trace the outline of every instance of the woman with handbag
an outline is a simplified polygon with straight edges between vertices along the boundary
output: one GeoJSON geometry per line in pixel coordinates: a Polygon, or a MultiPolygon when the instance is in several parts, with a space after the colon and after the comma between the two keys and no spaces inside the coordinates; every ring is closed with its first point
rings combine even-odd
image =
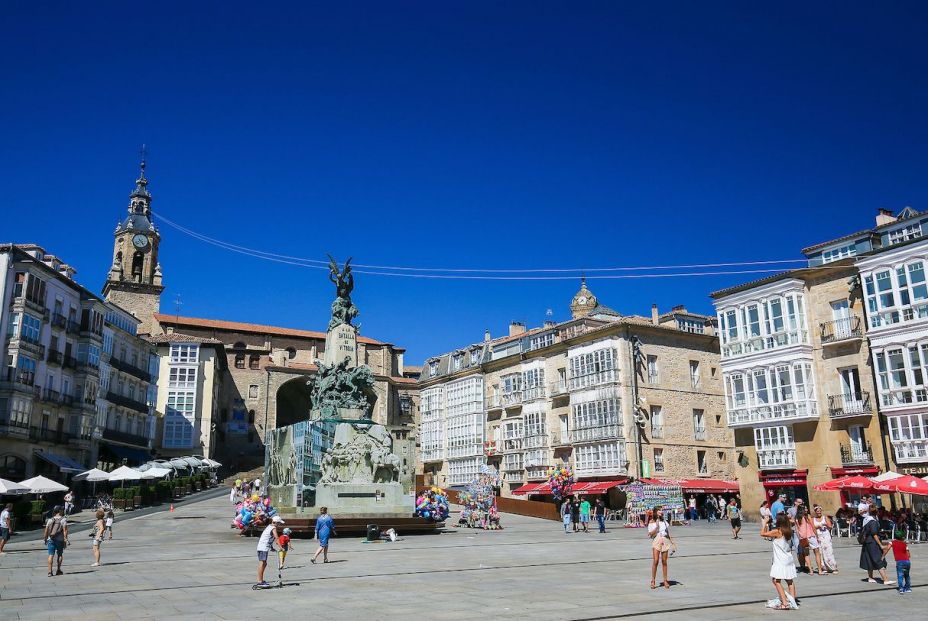
{"type": "Polygon", "coordinates": [[[668,579],[668,556],[676,552],[676,546],[671,537],[669,530],[669,524],[664,517],[662,508],[656,507],[648,522],[648,534],[652,540],[652,579],[650,585],[651,589],[656,589],[656,577],[658,562],[662,563],[663,587],[668,590],[670,586],[668,579]]]}
{"type": "Polygon", "coordinates": [[[880,531],[878,521],[869,514],[869,506],[861,513],[862,523],[861,530],[858,536],[858,542],[862,545],[861,549],[859,565],[861,569],[866,570],[868,575],[867,583],[876,583],[872,572],[878,571],[884,585],[895,585],[894,581],[888,581],[885,569],[887,564],[885,560],[884,550],[888,544],[883,544],[879,535],[880,531]]]}
{"type": "Polygon", "coordinates": [[[800,565],[809,568],[809,574],[813,573],[809,557],[811,551],[814,556],[816,561],[816,565],[819,575],[825,575],[823,567],[820,547],[815,527],[806,507],[802,505],[798,507],[795,521],[797,531],[799,538],[799,557],[800,565]]]}

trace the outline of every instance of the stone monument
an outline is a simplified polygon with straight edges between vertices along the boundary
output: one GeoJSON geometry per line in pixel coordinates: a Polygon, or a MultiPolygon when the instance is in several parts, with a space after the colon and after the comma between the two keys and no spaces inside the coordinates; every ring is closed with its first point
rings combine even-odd
{"type": "Polygon", "coordinates": [[[410,516],[414,509],[413,495],[407,493],[400,479],[402,460],[394,452],[394,441],[388,429],[372,420],[373,408],[377,398],[374,388],[374,377],[369,367],[358,364],[357,341],[358,327],[352,324],[359,312],[350,297],[354,284],[349,258],[341,269],[330,255],[330,280],[336,287],[336,297],[332,304],[323,359],[315,361],[319,372],[309,381],[311,406],[310,421],[334,427],[332,445],[321,456],[321,475],[315,489],[315,506],[327,506],[331,514],[370,517],[391,515],[410,516]]]}

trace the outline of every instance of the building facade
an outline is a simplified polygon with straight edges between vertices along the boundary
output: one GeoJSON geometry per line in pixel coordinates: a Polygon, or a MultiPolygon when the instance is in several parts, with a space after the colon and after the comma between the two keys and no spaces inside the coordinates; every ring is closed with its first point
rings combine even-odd
{"type": "Polygon", "coordinates": [[[580,481],[619,481],[631,476],[673,479],[730,479],[733,473],[732,435],[721,420],[724,410],[718,362],[718,345],[711,318],[689,313],[681,306],[662,316],[654,310],[651,317],[624,316],[600,304],[584,283],[571,304],[572,320],[527,330],[520,324],[512,324],[508,336],[485,340],[427,360],[420,377],[419,457],[426,484],[465,486],[485,464],[497,468],[503,476],[502,495],[519,497],[532,492],[531,484],[546,481],[550,467],[569,462],[580,481]]]}
{"type": "Polygon", "coordinates": [[[718,312],[729,424],[734,430],[739,452],[743,499],[750,504],[782,492],[820,503],[829,511],[856,498],[852,493],[816,492],[813,486],[850,473],[870,476],[893,469],[916,473],[928,473],[928,422],[923,376],[928,370],[928,343],[922,348],[928,326],[928,290],[923,267],[928,254],[928,241],[922,235],[922,226],[928,226],[928,216],[908,208],[896,215],[881,208],[874,227],[803,249],[809,266],[712,294],[718,312]]]}
{"type": "MultiPolygon", "coordinates": [[[[101,413],[110,411],[108,404],[124,395],[114,391],[101,381],[101,374],[108,378],[110,354],[106,352],[108,318],[125,311],[95,295],[74,280],[75,270],[37,245],[9,245],[0,247],[0,331],[4,336],[4,358],[6,362],[0,389],[0,477],[18,480],[37,473],[59,478],[97,465],[101,452],[107,449],[107,422],[101,413]]],[[[147,366],[150,347],[138,337],[127,334],[122,341],[141,352],[147,366]]],[[[151,383],[146,379],[135,384],[141,395],[141,406],[146,417],[151,414],[146,398],[151,383]]]]}

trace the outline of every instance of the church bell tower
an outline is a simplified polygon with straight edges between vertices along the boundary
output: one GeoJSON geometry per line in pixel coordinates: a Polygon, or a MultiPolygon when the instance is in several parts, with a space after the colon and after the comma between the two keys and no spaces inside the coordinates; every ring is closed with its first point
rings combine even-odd
{"type": "Polygon", "coordinates": [[[151,219],[151,195],[147,188],[148,182],[145,176],[145,158],[140,162],[140,173],[134,189],[129,198],[128,215],[115,229],[114,238],[113,261],[103,288],[104,297],[128,311],[140,320],[139,334],[151,334],[155,328],[154,314],[159,312],[161,294],[163,290],[161,267],[157,260],[160,236],[151,219]]]}

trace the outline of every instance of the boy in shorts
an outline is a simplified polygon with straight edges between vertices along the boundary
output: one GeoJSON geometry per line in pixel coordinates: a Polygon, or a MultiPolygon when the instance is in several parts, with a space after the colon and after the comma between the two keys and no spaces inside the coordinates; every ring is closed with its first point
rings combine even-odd
{"type": "Polygon", "coordinates": [[[284,524],[284,520],[279,516],[274,516],[271,523],[263,531],[258,541],[257,548],[257,554],[258,562],[257,573],[258,581],[256,587],[266,587],[270,585],[265,581],[264,575],[267,565],[267,561],[269,553],[273,548],[273,544],[278,541],[280,536],[277,530],[279,524],[284,524]]]}
{"type": "Polygon", "coordinates": [[[113,525],[115,517],[114,512],[110,510],[106,512],[105,521],[104,534],[108,533],[108,539],[112,541],[113,535],[113,525]]]}
{"type": "Polygon", "coordinates": [[[283,534],[279,537],[278,542],[280,547],[278,551],[279,563],[280,569],[283,569],[285,565],[285,559],[289,550],[292,548],[291,537],[292,532],[290,528],[283,528],[283,534]]]}

